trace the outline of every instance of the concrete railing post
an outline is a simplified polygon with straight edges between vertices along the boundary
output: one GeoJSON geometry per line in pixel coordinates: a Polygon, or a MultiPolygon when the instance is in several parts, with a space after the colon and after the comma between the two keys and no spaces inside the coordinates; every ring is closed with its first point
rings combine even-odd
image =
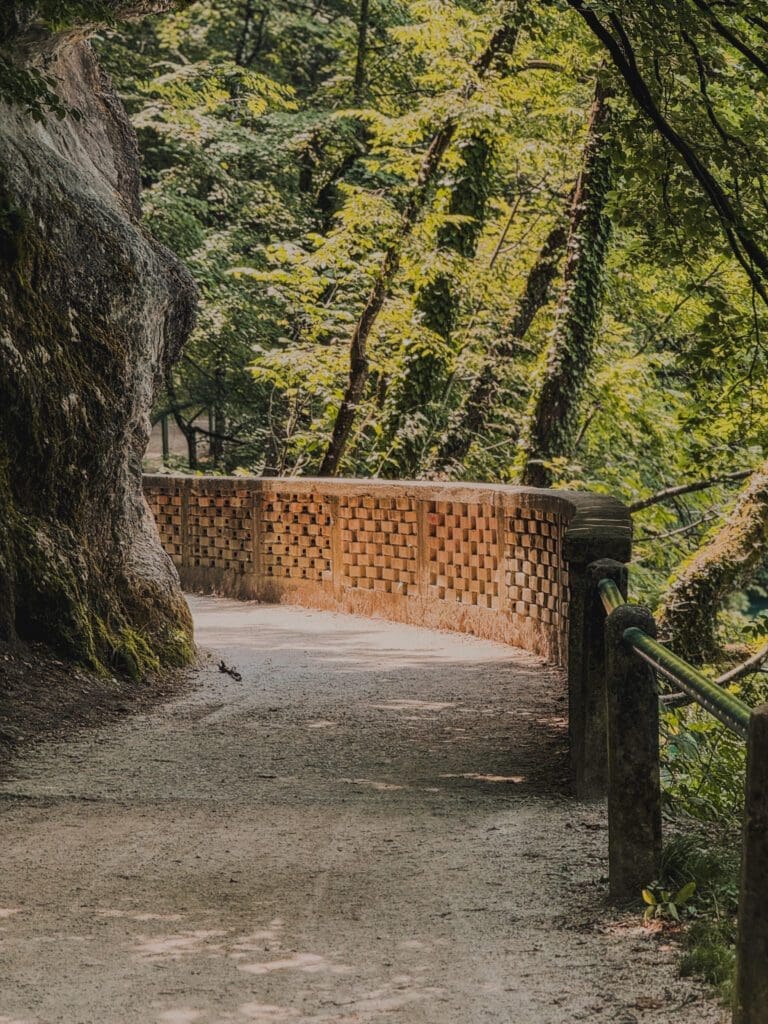
{"type": "Polygon", "coordinates": [[[734,1024],[768,1024],[768,705],[764,704],[752,711],[749,724],[742,860],[742,874],[738,916],[737,971],[734,1024]]]}
{"type": "Polygon", "coordinates": [[[569,731],[573,793],[582,800],[606,796],[608,788],[608,774],[604,631],[606,617],[597,586],[602,577],[614,580],[625,598],[627,591],[627,570],[623,564],[609,559],[602,559],[585,566],[576,566],[571,569],[570,594],[569,710],[569,731]]]}
{"type": "Polygon", "coordinates": [[[623,639],[625,629],[637,626],[654,638],[656,634],[655,622],[649,610],[637,605],[621,605],[608,616],[605,623],[605,649],[608,733],[609,891],[615,901],[624,901],[639,898],[642,889],[658,877],[661,857],[661,794],[660,789],[658,688],[654,671],[631,650],[623,639]]]}

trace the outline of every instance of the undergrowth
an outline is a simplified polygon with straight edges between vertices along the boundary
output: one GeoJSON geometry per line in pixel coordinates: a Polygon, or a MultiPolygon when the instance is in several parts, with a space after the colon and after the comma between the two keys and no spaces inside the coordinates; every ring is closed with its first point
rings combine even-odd
{"type": "MultiPolygon", "coordinates": [[[[695,894],[681,911],[686,923],[683,935],[684,954],[680,966],[683,976],[696,976],[708,982],[726,1003],[732,1001],[735,967],[736,917],[738,906],[746,744],[699,707],[691,706],[662,713],[661,769],[665,814],[673,835],[665,844],[659,886],[673,893],[695,882],[695,894]]],[[[766,700],[765,683],[753,677],[749,682],[728,688],[753,706],[766,700]]]]}
{"type": "Polygon", "coordinates": [[[700,828],[676,835],[665,844],[662,866],[662,881],[671,888],[679,888],[692,881],[696,883],[695,896],[685,907],[689,923],[683,934],[684,955],[679,966],[683,976],[698,976],[713,986],[724,1001],[730,1002],[733,989],[740,854],[740,834],[700,828]]]}

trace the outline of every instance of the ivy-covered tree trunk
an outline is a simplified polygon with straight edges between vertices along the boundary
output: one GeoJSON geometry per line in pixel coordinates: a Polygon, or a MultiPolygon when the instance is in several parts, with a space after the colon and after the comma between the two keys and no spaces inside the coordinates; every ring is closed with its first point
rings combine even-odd
{"type": "MultiPolygon", "coordinates": [[[[390,384],[387,422],[384,429],[392,449],[383,474],[394,477],[410,477],[418,475],[430,437],[444,415],[440,399],[456,354],[452,345],[453,333],[461,301],[454,268],[441,269],[419,288],[414,298],[415,328],[422,340],[406,339],[403,346],[402,369],[398,379],[390,384]]],[[[452,183],[446,209],[447,216],[465,218],[458,221],[449,220],[438,229],[436,240],[437,253],[459,260],[473,258],[484,225],[492,154],[488,141],[483,136],[471,136],[459,144],[462,165],[451,175],[452,183]]]]}
{"type": "Polygon", "coordinates": [[[684,563],[673,578],[663,599],[660,626],[661,635],[679,655],[695,663],[711,661],[717,655],[716,630],[718,612],[724,600],[740,586],[747,582],[758,567],[764,564],[768,542],[768,460],[752,475],[731,513],[717,532],[709,537],[695,555],[684,563]]]}
{"type": "MultiPolygon", "coordinates": [[[[385,250],[374,282],[351,336],[349,350],[349,375],[330,438],[319,469],[319,476],[335,476],[345,453],[360,403],[364,395],[369,373],[368,340],[399,270],[404,245],[412,233],[430,194],[445,154],[456,133],[457,121],[455,114],[448,114],[432,137],[421,162],[418,175],[401,215],[399,235],[385,250]]],[[[519,32],[520,11],[514,1],[503,5],[504,14],[501,23],[474,64],[472,77],[467,80],[459,92],[465,102],[474,95],[483,79],[495,66],[500,56],[512,51],[519,32]]]]}
{"type": "Polygon", "coordinates": [[[95,667],[139,672],[163,663],[181,663],[192,653],[191,623],[176,572],[163,551],[141,491],[141,463],[150,433],[150,409],[168,363],[178,352],[193,324],[196,288],[174,256],[146,235],[140,224],[138,155],[131,124],[84,37],[107,8],[117,17],[170,9],[170,0],[114,1],[108,4],[56,4],[57,30],[53,30],[34,3],[11,3],[0,15],[0,318],[0,638],[44,641],[95,667]],[[62,28],[69,9],[76,24],[62,28]],[[81,24],[92,8],[94,24],[81,24]],[[41,70],[52,80],[48,95],[41,70]]]}
{"type": "Polygon", "coordinates": [[[565,250],[568,234],[567,225],[564,218],[552,228],[527,276],[523,292],[510,321],[501,330],[498,338],[460,408],[452,418],[450,426],[433,459],[434,468],[442,470],[460,466],[471,447],[473,441],[480,438],[498,400],[504,364],[514,359],[539,310],[547,303],[553,283],[565,250]]]}
{"type": "Polygon", "coordinates": [[[604,288],[604,271],[611,224],[605,212],[606,199],[611,184],[610,115],[606,86],[599,80],[590,114],[581,170],[574,194],[564,270],[563,285],[552,339],[548,348],[543,379],[532,404],[524,432],[524,463],[521,480],[525,485],[546,487],[552,483],[551,461],[569,456],[576,436],[582,394],[592,362],[604,288]]]}

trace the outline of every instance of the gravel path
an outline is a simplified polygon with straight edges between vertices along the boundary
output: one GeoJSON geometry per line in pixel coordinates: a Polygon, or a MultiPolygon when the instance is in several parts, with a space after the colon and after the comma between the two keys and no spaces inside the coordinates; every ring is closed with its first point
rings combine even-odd
{"type": "Polygon", "coordinates": [[[530,655],[475,638],[293,608],[193,598],[199,645],[210,650],[187,697],[65,742],[42,744],[19,759],[0,785],[0,821],[4,845],[0,883],[0,1024],[387,1024],[560,1024],[577,1021],[709,1024],[726,1018],[694,985],[676,977],[673,949],[638,926],[638,918],[613,917],[603,906],[606,836],[603,808],[566,799],[564,784],[564,706],[562,678],[530,655]],[[221,657],[243,675],[239,682],[216,668],[221,657]]]}

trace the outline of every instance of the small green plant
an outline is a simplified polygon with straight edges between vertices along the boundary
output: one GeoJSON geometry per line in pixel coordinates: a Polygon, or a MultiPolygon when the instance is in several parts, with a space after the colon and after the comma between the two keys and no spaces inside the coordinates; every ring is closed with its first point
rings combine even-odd
{"type": "Polygon", "coordinates": [[[692,920],[687,925],[682,940],[684,954],[680,966],[681,975],[700,977],[716,988],[721,999],[728,1003],[731,996],[735,958],[736,918],[739,886],[738,879],[741,850],[740,832],[709,824],[706,830],[691,831],[673,836],[665,845],[661,871],[661,884],[671,892],[691,878],[696,880],[696,906],[687,903],[686,908],[692,920]]]}
{"type": "Polygon", "coordinates": [[[647,906],[644,913],[644,920],[649,921],[653,919],[671,919],[679,922],[681,909],[689,903],[696,890],[696,881],[690,881],[674,892],[660,887],[657,883],[653,883],[647,888],[642,891],[642,898],[647,906]]]}

